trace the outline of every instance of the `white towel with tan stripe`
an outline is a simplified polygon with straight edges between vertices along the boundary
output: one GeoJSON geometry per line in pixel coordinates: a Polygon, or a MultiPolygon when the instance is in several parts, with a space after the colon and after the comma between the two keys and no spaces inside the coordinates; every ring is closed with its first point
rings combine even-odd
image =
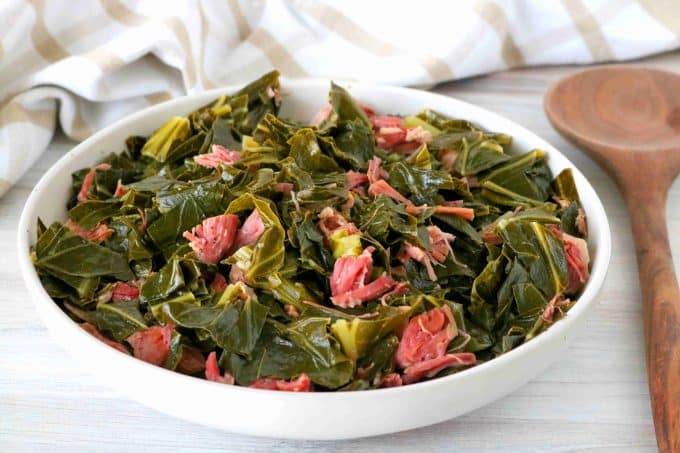
{"type": "Polygon", "coordinates": [[[318,76],[404,85],[424,85],[525,65],[567,64],[630,59],[675,48],[680,44],[680,10],[676,0],[521,0],[420,1],[414,2],[353,0],[333,1],[293,0],[147,0],[1,0],[0,5],[0,196],[39,158],[49,144],[58,122],[69,137],[78,140],[130,113],[169,98],[224,85],[249,81],[276,66],[287,77],[318,76]]]}

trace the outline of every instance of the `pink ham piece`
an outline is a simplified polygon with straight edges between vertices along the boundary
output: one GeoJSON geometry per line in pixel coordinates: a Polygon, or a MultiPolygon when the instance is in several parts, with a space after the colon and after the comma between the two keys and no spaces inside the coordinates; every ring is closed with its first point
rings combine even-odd
{"type": "Polygon", "coordinates": [[[459,152],[455,150],[447,149],[441,149],[438,156],[441,163],[441,169],[447,172],[451,172],[453,170],[455,162],[459,154],[459,152]]]}
{"type": "Polygon", "coordinates": [[[562,232],[561,237],[563,241],[567,262],[567,268],[570,282],[568,288],[564,291],[569,294],[576,294],[583,289],[589,277],[589,262],[590,260],[586,240],[572,236],[566,233],[562,232]]]}
{"type": "Polygon", "coordinates": [[[434,308],[411,319],[405,329],[395,355],[396,364],[404,369],[421,362],[445,355],[448,344],[458,333],[457,327],[450,308],[447,304],[438,308],[434,308]]]}
{"type": "Polygon", "coordinates": [[[374,299],[381,295],[395,286],[397,282],[384,274],[372,282],[367,284],[366,280],[372,271],[372,253],[375,249],[369,246],[358,256],[344,256],[335,261],[333,272],[330,279],[330,283],[332,295],[331,300],[334,305],[344,308],[349,308],[357,306],[366,301],[374,299]]]}
{"type": "Polygon", "coordinates": [[[406,143],[407,129],[400,127],[382,127],[374,133],[377,145],[382,149],[386,150],[390,150],[394,148],[398,145],[406,143]]]}
{"type": "Polygon", "coordinates": [[[87,322],[80,324],[80,327],[88,333],[109,346],[115,349],[128,355],[130,355],[130,353],[126,347],[122,344],[111,340],[105,337],[95,326],[87,322]]]}
{"type": "Polygon", "coordinates": [[[416,382],[426,377],[433,377],[443,370],[455,366],[468,366],[475,365],[476,361],[476,356],[472,353],[453,353],[418,363],[406,369],[403,376],[403,383],[408,384],[416,382]]]}
{"type": "Polygon", "coordinates": [[[347,211],[351,210],[355,203],[355,197],[351,194],[353,193],[348,193],[347,198],[347,200],[341,206],[341,210],[346,211],[347,211]]]}
{"type": "Polygon", "coordinates": [[[115,197],[122,197],[126,192],[127,191],[123,185],[121,179],[118,179],[117,183],[116,188],[113,195],[115,197]]]}
{"type": "Polygon", "coordinates": [[[207,168],[217,168],[220,164],[232,165],[239,160],[241,156],[241,152],[230,150],[220,145],[212,145],[211,152],[209,153],[197,155],[193,158],[196,163],[207,168]]]}
{"type": "Polygon", "coordinates": [[[114,286],[112,292],[111,301],[116,302],[127,301],[137,299],[139,296],[140,292],[139,288],[129,283],[118,281],[114,286]]]}
{"type": "Polygon", "coordinates": [[[229,214],[211,217],[206,219],[199,225],[193,228],[190,233],[188,230],[183,233],[183,237],[188,240],[190,246],[200,261],[210,264],[217,264],[231,248],[236,237],[239,220],[237,216],[229,214]]]}
{"type": "Polygon", "coordinates": [[[167,358],[169,352],[171,337],[174,325],[169,323],[164,326],[154,326],[142,331],[136,332],[128,337],[127,342],[133,347],[133,355],[137,358],[157,366],[161,366],[167,358]]]}
{"type": "Polygon", "coordinates": [[[293,183],[285,182],[275,183],[275,191],[277,192],[286,194],[292,192],[294,189],[294,185],[293,183]]]}
{"type": "MultiPolygon", "coordinates": [[[[382,295],[380,299],[381,300],[381,304],[387,306],[387,299],[390,297],[395,297],[409,293],[409,284],[406,282],[398,282],[390,291],[382,295]]],[[[392,271],[392,275],[396,275],[393,267],[392,271]]]]}
{"type": "Polygon", "coordinates": [[[311,389],[311,380],[308,375],[303,373],[294,380],[288,381],[276,378],[259,378],[248,386],[251,388],[282,391],[301,392],[309,392],[311,389]]]}
{"type": "Polygon", "coordinates": [[[400,117],[384,115],[376,115],[369,118],[374,129],[379,130],[382,128],[404,128],[404,120],[400,117]]]}
{"type": "Polygon", "coordinates": [[[228,285],[226,280],[224,276],[220,273],[216,273],[216,274],[213,280],[210,285],[210,289],[215,293],[219,293],[224,291],[228,285]]]}
{"type": "Polygon", "coordinates": [[[407,205],[405,209],[408,214],[416,216],[421,214],[427,210],[429,208],[428,205],[424,204],[424,205],[417,206],[413,205],[407,205]]]}
{"type": "Polygon", "coordinates": [[[217,382],[230,385],[233,385],[235,381],[233,376],[230,373],[226,372],[222,375],[220,374],[220,370],[218,365],[216,352],[212,351],[209,355],[205,363],[205,373],[207,381],[217,382]]]}
{"type": "Polygon", "coordinates": [[[428,226],[427,229],[429,237],[431,249],[429,253],[430,258],[439,263],[443,263],[449,254],[453,255],[452,249],[450,244],[455,238],[455,236],[449,233],[443,232],[438,226],[428,226]]]}
{"type": "MultiPolygon", "coordinates": [[[[368,183],[369,179],[367,175],[363,173],[357,172],[351,170],[346,173],[348,184],[348,189],[353,189],[361,186],[368,183]]],[[[369,163],[369,169],[370,167],[370,161],[369,163]]]]}
{"type": "Polygon", "coordinates": [[[402,386],[403,384],[401,376],[397,373],[391,373],[386,375],[383,380],[380,386],[382,388],[388,388],[402,386]]]}
{"type": "Polygon", "coordinates": [[[372,253],[375,249],[369,246],[358,256],[344,256],[340,258],[335,262],[333,272],[330,279],[330,284],[332,295],[337,296],[362,287],[365,285],[366,278],[371,274],[373,261],[372,258],[372,253]]]}
{"type": "Polygon", "coordinates": [[[327,238],[334,232],[340,229],[346,230],[347,234],[354,234],[360,232],[353,223],[349,222],[339,213],[330,207],[325,207],[319,214],[319,227],[323,234],[327,238]]]}
{"type": "Polygon", "coordinates": [[[431,377],[442,370],[451,366],[471,365],[475,363],[475,354],[467,353],[446,354],[446,350],[451,340],[457,336],[458,332],[453,315],[447,304],[414,317],[409,322],[403,333],[395,355],[395,363],[404,370],[403,380],[405,384],[416,382],[424,377],[431,377]]]}
{"type": "Polygon", "coordinates": [[[182,344],[182,356],[175,370],[185,374],[192,375],[199,373],[205,369],[205,361],[202,352],[196,348],[182,344]]]}
{"type": "Polygon", "coordinates": [[[86,175],[84,179],[80,190],[77,196],[77,200],[79,203],[87,200],[89,191],[94,181],[96,170],[108,170],[112,167],[108,164],[102,163],[91,169],[86,175]]]}
{"type": "Polygon", "coordinates": [[[229,282],[232,283],[236,283],[240,282],[247,283],[245,271],[239,267],[235,265],[232,265],[230,270],[229,277],[229,282]]]}
{"type": "Polygon", "coordinates": [[[415,142],[419,144],[427,144],[431,143],[432,139],[432,134],[428,131],[419,126],[418,127],[412,128],[407,129],[407,132],[405,140],[407,142],[415,142]]]}
{"type": "Polygon", "coordinates": [[[77,235],[84,239],[97,242],[105,240],[109,238],[113,234],[113,230],[109,228],[106,224],[100,223],[91,229],[87,230],[83,228],[70,218],[64,225],[72,232],[77,235]]]}
{"type": "Polygon", "coordinates": [[[373,184],[382,179],[386,179],[388,176],[387,172],[382,169],[381,166],[382,160],[376,156],[369,160],[368,165],[367,177],[370,184],[373,184]]]}
{"type": "Polygon", "coordinates": [[[368,194],[373,197],[377,197],[382,195],[391,198],[396,201],[403,203],[407,206],[414,206],[413,203],[395,189],[386,181],[381,179],[370,185],[368,190],[368,194]]]}
{"type": "Polygon", "coordinates": [[[423,144],[429,144],[432,140],[432,134],[428,131],[423,129],[419,126],[414,128],[408,128],[401,126],[389,125],[376,128],[375,136],[377,145],[382,149],[387,150],[392,150],[400,152],[409,152],[414,150],[423,144]]]}
{"type": "Polygon", "coordinates": [[[436,281],[437,277],[432,264],[430,256],[422,249],[407,242],[404,242],[399,252],[397,257],[402,263],[406,263],[410,258],[422,264],[426,269],[428,277],[431,281],[436,281]]]}
{"type": "Polygon", "coordinates": [[[589,277],[589,264],[590,260],[586,240],[575,237],[564,232],[555,226],[551,226],[550,231],[558,238],[562,240],[566,257],[569,280],[569,285],[565,291],[566,294],[576,294],[582,290],[589,277]]]}
{"type": "Polygon", "coordinates": [[[253,210],[236,234],[236,238],[232,250],[234,251],[243,246],[251,246],[255,244],[263,233],[265,229],[265,226],[258,211],[257,210],[253,210]]]}
{"type": "Polygon", "coordinates": [[[372,282],[359,288],[346,293],[331,297],[331,300],[334,305],[344,308],[350,308],[355,307],[366,301],[372,300],[380,296],[395,286],[398,282],[388,276],[383,274],[372,282]]]}
{"type": "Polygon", "coordinates": [[[450,215],[455,215],[463,218],[466,220],[470,221],[474,219],[474,211],[472,208],[468,208],[453,206],[435,206],[435,213],[450,215]]]}

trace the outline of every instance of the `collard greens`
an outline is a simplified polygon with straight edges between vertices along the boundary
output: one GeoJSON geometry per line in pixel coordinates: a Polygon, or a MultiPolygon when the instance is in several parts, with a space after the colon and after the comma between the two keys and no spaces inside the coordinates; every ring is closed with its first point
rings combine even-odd
{"type": "Polygon", "coordinates": [[[149,137],[129,137],[124,151],[110,155],[99,166],[74,172],[67,222],[40,226],[31,257],[47,292],[74,319],[107,343],[157,365],[221,382],[285,390],[359,390],[396,385],[453,373],[503,354],[536,336],[566,313],[588,277],[587,224],[570,170],[553,177],[543,150],[512,151],[512,137],[428,110],[406,117],[379,115],[332,83],[328,103],[312,124],[278,117],[280,101],[278,73],[273,71],[231,95],[226,95],[184,117],[172,117],[149,137]]]}

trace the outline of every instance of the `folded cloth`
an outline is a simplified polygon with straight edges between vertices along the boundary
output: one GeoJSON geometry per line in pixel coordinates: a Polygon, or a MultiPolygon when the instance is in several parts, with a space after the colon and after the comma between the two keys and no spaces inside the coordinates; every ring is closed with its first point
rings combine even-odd
{"type": "Polygon", "coordinates": [[[680,25],[674,0],[628,0],[478,0],[463,2],[424,0],[416,2],[348,0],[340,1],[288,0],[188,0],[184,1],[78,0],[2,0],[0,11],[0,196],[43,154],[58,124],[69,137],[78,140],[132,112],[170,98],[220,86],[248,81],[276,66],[286,77],[318,76],[405,85],[426,85],[505,69],[533,65],[586,63],[629,59],[674,48],[680,43],[680,25]]]}

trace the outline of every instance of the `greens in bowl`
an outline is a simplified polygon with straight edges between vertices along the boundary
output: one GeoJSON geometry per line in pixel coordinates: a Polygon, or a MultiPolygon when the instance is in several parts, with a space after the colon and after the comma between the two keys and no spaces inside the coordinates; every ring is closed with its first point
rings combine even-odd
{"type": "Polygon", "coordinates": [[[538,335],[568,312],[588,278],[587,222],[570,169],[553,176],[541,149],[516,155],[509,153],[511,136],[484,131],[468,121],[449,118],[429,109],[407,117],[378,114],[332,83],[327,106],[308,124],[279,117],[280,95],[278,73],[271,72],[232,95],[222,97],[184,117],[172,117],[149,137],[129,136],[125,152],[110,155],[100,164],[74,173],[67,222],[44,225],[39,221],[32,258],[46,292],[85,330],[120,351],[159,366],[221,383],[277,390],[306,391],[359,390],[409,384],[457,372],[495,358],[538,335]]]}

